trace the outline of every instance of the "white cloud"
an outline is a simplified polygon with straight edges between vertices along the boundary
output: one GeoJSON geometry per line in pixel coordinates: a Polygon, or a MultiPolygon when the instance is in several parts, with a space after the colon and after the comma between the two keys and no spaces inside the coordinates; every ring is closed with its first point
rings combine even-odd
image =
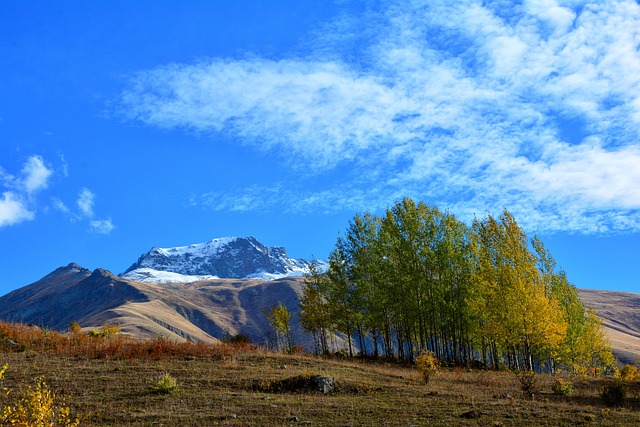
{"type": "Polygon", "coordinates": [[[360,76],[339,64],[324,62],[273,61],[257,59],[237,62],[215,61],[207,64],[189,65],[174,65],[138,74],[135,87],[122,96],[130,117],[163,127],[185,127],[200,131],[222,131],[237,134],[248,139],[259,139],[259,148],[266,149],[272,148],[291,150],[291,155],[304,157],[311,166],[320,169],[332,167],[336,159],[351,160],[362,150],[379,144],[379,135],[390,135],[393,131],[393,116],[403,101],[395,99],[395,94],[373,78],[360,76]],[[375,120],[382,115],[385,120],[375,120]]]}
{"type": "Polygon", "coordinates": [[[22,201],[12,192],[4,192],[0,201],[0,227],[13,225],[23,221],[32,220],[34,217],[34,213],[28,209],[22,201]]]}
{"type": "Polygon", "coordinates": [[[573,24],[576,16],[576,13],[569,8],[560,6],[556,0],[526,0],[523,5],[530,14],[539,18],[556,27],[564,29],[573,24]]]}
{"type": "Polygon", "coordinates": [[[33,155],[26,160],[21,170],[21,174],[17,177],[7,172],[0,167],[0,181],[9,191],[4,192],[0,201],[0,227],[13,225],[25,221],[33,220],[35,217],[34,205],[36,204],[35,197],[36,193],[46,188],[53,171],[46,166],[42,157],[33,155]]]}
{"type": "Polygon", "coordinates": [[[90,221],[90,228],[92,232],[99,234],[107,235],[111,233],[115,227],[113,224],[111,219],[98,220],[90,221]]]}
{"type": "Polygon", "coordinates": [[[23,178],[22,183],[26,192],[30,194],[36,191],[42,190],[48,186],[48,180],[52,174],[54,172],[45,166],[43,159],[39,156],[30,156],[22,170],[23,178]]]}
{"type": "Polygon", "coordinates": [[[94,213],[93,211],[95,195],[93,192],[86,188],[83,188],[80,192],[77,199],[76,203],[80,211],[83,216],[89,218],[93,217],[94,213]]]}
{"type": "MultiPolygon", "coordinates": [[[[35,208],[38,204],[37,193],[48,187],[50,179],[54,171],[46,166],[42,157],[35,155],[27,158],[18,177],[10,174],[0,167],[0,183],[9,190],[1,194],[0,201],[0,227],[9,226],[25,221],[33,220],[35,216],[35,208]]],[[[72,222],[79,221],[83,219],[90,219],[94,217],[95,194],[87,188],[83,188],[79,193],[76,200],[77,210],[72,210],[59,197],[50,197],[52,208],[68,216],[72,222]]],[[[90,231],[99,234],[110,234],[115,227],[110,217],[109,219],[89,221],[90,231]]],[[[62,175],[67,176],[67,166],[63,156],[60,156],[63,164],[62,175]]]]}
{"type": "Polygon", "coordinates": [[[195,64],[176,64],[138,73],[122,96],[121,107],[126,117],[164,128],[184,128],[199,132],[221,132],[256,148],[274,153],[303,171],[328,173],[348,164],[353,182],[316,191],[294,190],[263,191],[266,187],[248,187],[238,193],[218,193],[198,198],[199,202],[229,210],[260,209],[285,196],[299,205],[323,209],[354,208],[361,203],[372,210],[391,203],[393,197],[408,195],[470,214],[511,209],[522,222],[535,229],[598,232],[610,230],[640,230],[640,137],[640,6],[632,0],[615,0],[577,3],[551,0],[510,3],[432,1],[392,2],[366,23],[355,17],[328,25],[320,56],[280,60],[255,57],[247,60],[216,59],[195,64]]]}
{"type": "Polygon", "coordinates": [[[53,199],[52,197],[52,204],[53,208],[63,213],[71,215],[71,211],[66,205],[63,201],[58,198],[54,197],[53,199]]]}

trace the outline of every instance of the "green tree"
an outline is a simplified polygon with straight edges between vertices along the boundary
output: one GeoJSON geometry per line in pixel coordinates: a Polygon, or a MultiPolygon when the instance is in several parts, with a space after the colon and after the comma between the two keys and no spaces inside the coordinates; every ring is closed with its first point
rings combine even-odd
{"type": "Polygon", "coordinates": [[[304,285],[300,299],[300,311],[298,315],[302,329],[313,334],[316,354],[326,354],[329,352],[328,339],[331,329],[331,315],[326,297],[329,285],[327,276],[319,270],[318,263],[314,260],[310,263],[309,272],[305,277],[304,285]]]}
{"type": "Polygon", "coordinates": [[[589,308],[586,312],[585,320],[579,333],[579,338],[572,349],[573,350],[571,364],[575,373],[600,376],[613,369],[616,364],[616,360],[612,353],[611,345],[606,336],[602,325],[602,321],[597,315],[595,309],[589,308]]]}
{"type": "Polygon", "coordinates": [[[349,343],[349,355],[353,354],[353,337],[358,339],[361,352],[366,355],[365,343],[372,342],[375,357],[381,347],[387,356],[410,359],[423,350],[432,351],[437,358],[460,364],[470,363],[481,356],[486,366],[489,361],[496,367],[503,363],[514,369],[532,370],[547,364],[553,368],[557,362],[582,366],[588,363],[604,366],[609,359],[601,326],[585,310],[574,286],[569,283],[564,272],[556,270],[555,261],[536,236],[531,242],[506,209],[498,219],[490,215],[468,227],[453,215],[426,204],[405,198],[391,206],[379,217],[368,213],[356,215],[349,223],[344,238],[339,238],[331,254],[327,273],[324,279],[313,277],[302,294],[302,321],[311,332],[326,328],[345,335],[349,343]],[[601,351],[588,353],[582,344],[586,341],[601,351]]]}
{"type": "Polygon", "coordinates": [[[344,334],[347,339],[349,352],[349,356],[352,357],[354,353],[353,348],[353,335],[356,323],[356,313],[354,309],[354,298],[355,294],[353,286],[349,279],[349,274],[345,251],[344,241],[339,238],[336,246],[329,256],[329,267],[327,272],[328,284],[326,295],[326,299],[328,303],[329,311],[335,331],[344,334]]]}
{"type": "Polygon", "coordinates": [[[347,280],[351,283],[352,291],[350,302],[352,309],[355,328],[358,335],[361,353],[366,355],[366,340],[368,336],[373,342],[373,353],[377,358],[379,346],[378,340],[382,326],[381,319],[383,315],[380,311],[383,306],[383,295],[379,292],[381,276],[380,272],[381,264],[381,254],[377,243],[380,220],[368,212],[363,215],[357,214],[349,224],[343,244],[344,263],[347,271],[347,280]]]}
{"type": "Polygon", "coordinates": [[[276,344],[279,351],[287,350],[290,354],[293,351],[295,344],[293,337],[292,329],[290,323],[291,319],[291,315],[288,309],[280,302],[269,309],[265,314],[276,335],[276,344]]]}

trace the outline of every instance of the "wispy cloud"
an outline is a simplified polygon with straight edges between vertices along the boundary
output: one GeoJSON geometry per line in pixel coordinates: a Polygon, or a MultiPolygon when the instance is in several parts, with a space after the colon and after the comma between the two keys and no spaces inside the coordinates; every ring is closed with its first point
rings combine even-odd
{"type": "Polygon", "coordinates": [[[71,211],[62,200],[54,196],[51,200],[52,206],[54,209],[65,214],[72,215],[71,211]]]}
{"type": "Polygon", "coordinates": [[[90,230],[95,233],[99,234],[108,235],[113,231],[115,227],[110,218],[108,219],[100,220],[96,220],[90,221],[90,230]]]}
{"type": "Polygon", "coordinates": [[[122,96],[121,108],[126,117],[160,127],[229,134],[243,143],[278,155],[303,176],[336,171],[346,164],[351,169],[350,182],[312,191],[275,184],[201,196],[193,200],[216,209],[235,210],[263,209],[285,199],[299,207],[322,209],[380,209],[405,194],[470,215],[509,208],[527,226],[541,231],[568,230],[592,233],[620,230],[640,230],[640,73],[640,6],[632,0],[562,2],[553,0],[493,3],[432,1],[389,1],[381,10],[368,10],[365,20],[350,16],[325,27],[316,55],[284,59],[271,58],[217,59],[191,64],[173,64],[138,73],[122,96]]]}
{"type": "Polygon", "coordinates": [[[0,227],[12,225],[25,221],[33,220],[35,217],[35,203],[34,198],[36,193],[47,187],[53,170],[46,166],[44,160],[39,156],[35,155],[29,157],[23,165],[20,175],[15,176],[7,172],[0,168],[0,181],[7,191],[3,192],[0,202],[0,227]]]}
{"type": "Polygon", "coordinates": [[[95,214],[94,209],[96,196],[93,191],[85,187],[81,189],[75,201],[77,209],[73,210],[66,205],[63,201],[57,198],[52,198],[52,206],[57,210],[67,215],[72,222],[89,220],[89,231],[96,234],[108,235],[116,228],[111,218],[105,219],[94,219],[95,214]]]}
{"type": "MultiPolygon", "coordinates": [[[[115,227],[111,218],[96,220],[94,218],[95,193],[87,188],[83,188],[79,193],[75,201],[76,209],[70,208],[60,197],[50,196],[50,205],[44,204],[37,194],[48,187],[55,172],[53,168],[49,167],[41,156],[34,155],[27,158],[18,175],[13,175],[0,167],[0,184],[5,190],[0,196],[0,227],[10,226],[26,221],[34,220],[39,206],[46,211],[49,207],[69,217],[72,222],[84,220],[89,220],[90,231],[99,234],[109,234],[115,227]]],[[[62,176],[67,177],[67,165],[62,156],[63,163],[62,176]]]]}
{"type": "Polygon", "coordinates": [[[93,217],[94,213],[93,210],[95,195],[93,192],[86,188],[83,188],[80,192],[76,203],[82,215],[89,218],[93,217]]]}

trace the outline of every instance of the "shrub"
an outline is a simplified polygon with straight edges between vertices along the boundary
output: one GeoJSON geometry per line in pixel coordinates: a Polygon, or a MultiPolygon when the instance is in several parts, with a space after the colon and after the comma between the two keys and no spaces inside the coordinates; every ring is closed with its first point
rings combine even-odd
{"type": "Polygon", "coordinates": [[[99,331],[97,330],[93,330],[89,331],[88,335],[95,338],[105,338],[109,337],[114,336],[121,332],[121,326],[114,324],[106,324],[101,327],[99,331]]]}
{"type": "Polygon", "coordinates": [[[523,393],[526,397],[533,398],[540,391],[539,388],[537,376],[534,371],[520,371],[515,373],[521,385],[521,389],[523,393]]]}
{"type": "Polygon", "coordinates": [[[102,337],[101,333],[97,330],[93,329],[95,330],[91,330],[88,332],[88,336],[96,338],[98,338],[102,337]]]}
{"type": "Polygon", "coordinates": [[[251,338],[248,335],[240,333],[227,338],[225,338],[222,340],[224,343],[235,344],[252,344],[251,338]]]}
{"type": "Polygon", "coordinates": [[[562,378],[558,376],[556,376],[552,385],[552,389],[555,394],[569,396],[573,393],[573,384],[569,381],[562,378]]]}
{"type": "Polygon", "coordinates": [[[227,356],[235,354],[239,351],[259,351],[257,346],[247,344],[233,345],[224,345],[217,343],[191,342],[180,342],[164,339],[141,341],[113,331],[119,330],[119,326],[106,325],[98,330],[93,330],[86,333],[75,333],[63,334],[35,326],[4,322],[0,322],[0,338],[0,351],[4,351],[5,345],[11,345],[9,351],[29,351],[93,359],[102,359],[106,358],[122,360],[136,358],[147,358],[155,360],[171,357],[208,357],[214,359],[221,359],[227,356]]]}
{"type": "Polygon", "coordinates": [[[69,326],[69,332],[75,334],[80,334],[83,332],[81,327],[77,321],[72,321],[69,326]]]}
{"type": "Polygon", "coordinates": [[[434,353],[430,351],[422,351],[422,353],[416,358],[415,362],[415,366],[418,371],[421,375],[426,385],[428,385],[433,378],[438,374],[441,364],[439,360],[435,357],[434,353]]]}
{"type": "Polygon", "coordinates": [[[274,393],[299,393],[303,392],[310,393],[320,393],[324,394],[333,392],[337,386],[335,380],[331,377],[304,372],[303,374],[279,380],[258,380],[253,382],[252,387],[255,391],[274,393]]]}
{"type": "Polygon", "coordinates": [[[602,389],[601,396],[607,406],[620,406],[624,403],[626,392],[626,390],[623,384],[617,381],[613,383],[606,386],[602,389]]]}
{"type": "Polygon", "coordinates": [[[109,337],[117,334],[121,332],[121,326],[116,324],[106,324],[101,327],[100,330],[103,337],[109,337]]]}
{"type": "MultiPolygon", "coordinates": [[[[34,380],[34,387],[27,385],[23,396],[19,397],[15,403],[3,407],[0,416],[0,421],[1,425],[22,426],[55,427],[57,426],[74,427],[79,426],[79,420],[71,417],[69,408],[64,406],[56,410],[54,403],[55,395],[48,387],[42,377],[39,377],[34,380]]],[[[4,373],[7,369],[9,365],[5,364],[0,370],[0,380],[2,380],[4,373]]],[[[12,390],[2,389],[4,396],[9,396],[12,390]]]]}
{"type": "Polygon", "coordinates": [[[626,364],[620,371],[620,378],[623,380],[629,381],[640,380],[640,373],[637,366],[626,364]]]}
{"type": "Polygon", "coordinates": [[[177,380],[168,373],[164,373],[154,384],[152,388],[153,392],[159,394],[168,394],[174,391],[177,387],[177,380]]]}

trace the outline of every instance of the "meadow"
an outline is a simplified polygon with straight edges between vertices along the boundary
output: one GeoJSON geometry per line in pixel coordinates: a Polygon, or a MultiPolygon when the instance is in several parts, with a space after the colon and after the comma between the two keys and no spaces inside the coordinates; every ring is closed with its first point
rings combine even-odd
{"type": "Polygon", "coordinates": [[[414,366],[390,361],[316,357],[304,354],[289,355],[266,351],[250,345],[177,343],[165,340],[137,341],[119,335],[75,333],[66,335],[21,325],[0,324],[0,366],[8,365],[0,387],[11,392],[0,397],[3,408],[14,403],[37,377],[43,378],[48,389],[55,393],[54,404],[57,409],[67,407],[83,426],[125,425],[152,426],[226,425],[287,426],[303,425],[324,426],[509,426],[640,425],[640,383],[636,380],[583,377],[564,378],[573,386],[571,395],[553,392],[554,377],[550,375],[535,375],[536,391],[533,396],[523,393],[521,383],[514,373],[444,366],[427,386],[414,366]],[[337,383],[336,390],[326,394],[300,387],[295,379],[311,377],[315,375],[331,376],[337,383]],[[602,390],[610,386],[620,386],[625,392],[625,398],[611,402],[603,397],[602,390]]]}

